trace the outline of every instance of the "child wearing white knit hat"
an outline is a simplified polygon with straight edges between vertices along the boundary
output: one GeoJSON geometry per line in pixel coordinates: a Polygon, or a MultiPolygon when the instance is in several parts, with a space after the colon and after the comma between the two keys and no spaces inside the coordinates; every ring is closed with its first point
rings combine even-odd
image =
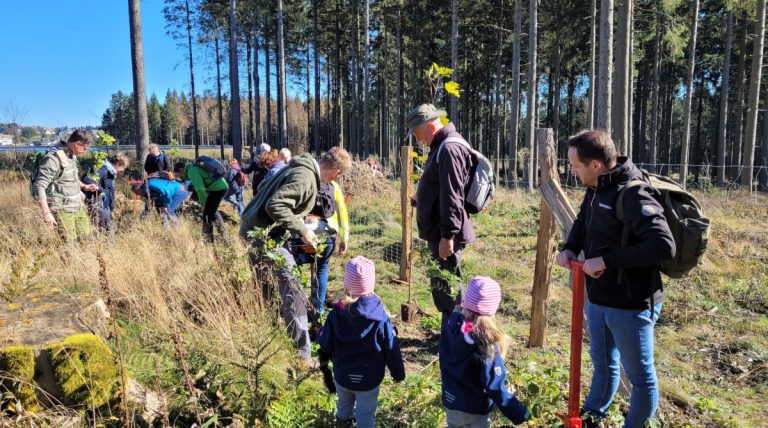
{"type": "Polygon", "coordinates": [[[329,359],[333,361],[333,383],[325,382],[330,390],[337,393],[337,422],[350,424],[354,420],[359,428],[374,427],[375,413],[378,401],[379,385],[383,379],[385,366],[389,368],[390,374],[396,382],[402,381],[405,376],[404,366],[398,341],[391,322],[382,302],[374,292],[375,280],[375,264],[361,255],[349,261],[345,266],[344,288],[347,298],[339,301],[330,313],[318,336],[320,361],[325,367],[329,359]]]}

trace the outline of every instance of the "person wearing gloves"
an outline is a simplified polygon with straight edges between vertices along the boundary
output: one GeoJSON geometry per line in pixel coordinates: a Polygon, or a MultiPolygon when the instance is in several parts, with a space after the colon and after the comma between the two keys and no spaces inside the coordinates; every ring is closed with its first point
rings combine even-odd
{"type": "Polygon", "coordinates": [[[352,426],[355,422],[359,428],[373,428],[378,401],[379,389],[387,367],[396,383],[405,379],[405,370],[399,344],[392,324],[381,300],[374,292],[375,278],[375,263],[359,255],[345,264],[344,289],[346,297],[338,302],[329,315],[318,337],[321,364],[326,364],[329,359],[333,362],[333,384],[326,385],[338,395],[337,410],[337,426],[352,426]]]}
{"type": "Polygon", "coordinates": [[[521,424],[530,418],[529,410],[506,388],[506,371],[504,360],[508,344],[508,338],[496,325],[494,316],[501,300],[502,292],[498,283],[489,277],[475,276],[468,284],[460,307],[456,308],[444,326],[439,341],[439,361],[442,379],[442,402],[446,412],[448,428],[468,427],[479,428],[490,427],[490,412],[495,405],[503,414],[515,424],[521,424]]]}

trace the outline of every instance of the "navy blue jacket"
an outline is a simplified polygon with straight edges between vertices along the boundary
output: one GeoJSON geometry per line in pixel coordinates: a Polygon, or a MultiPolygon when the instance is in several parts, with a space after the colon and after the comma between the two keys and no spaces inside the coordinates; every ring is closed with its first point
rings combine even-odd
{"type": "Polygon", "coordinates": [[[356,302],[346,305],[340,301],[330,313],[318,337],[320,351],[332,356],[334,376],[337,383],[345,388],[355,391],[368,391],[379,386],[384,376],[384,367],[388,367],[391,375],[396,382],[405,379],[405,371],[399,344],[391,322],[379,297],[375,295],[360,297],[356,302]]]}
{"type": "Polygon", "coordinates": [[[506,370],[498,349],[492,359],[486,358],[476,344],[468,344],[461,330],[464,317],[460,312],[454,311],[443,329],[439,341],[439,360],[442,379],[442,403],[448,409],[479,415],[488,415],[495,404],[501,412],[515,424],[519,424],[530,418],[530,413],[505,386],[506,370]]]}
{"type": "Polygon", "coordinates": [[[87,174],[83,176],[81,181],[87,184],[95,184],[99,187],[97,192],[83,192],[86,197],[86,202],[90,204],[97,204],[100,200],[101,204],[98,208],[109,210],[114,210],[115,192],[114,185],[114,181],[116,177],[116,171],[109,161],[105,160],[103,166],[97,171],[98,181],[94,180],[91,176],[93,174],[87,174]]]}
{"type": "Polygon", "coordinates": [[[664,209],[657,200],[660,192],[647,184],[627,189],[624,201],[625,222],[621,222],[616,215],[615,205],[619,191],[630,181],[642,179],[642,173],[627,157],[620,157],[612,170],[598,177],[597,187],[587,189],[578,214],[563,249],[571,250],[575,255],[583,250],[587,259],[602,256],[607,269],[598,278],[586,277],[586,287],[590,301],[596,304],[620,309],[635,310],[648,309],[653,292],[663,288],[658,264],[675,256],[675,243],[663,213],[664,209]],[[629,241],[627,246],[622,247],[622,234],[626,223],[629,228],[629,241]],[[619,269],[624,269],[623,282],[619,284],[619,269]]]}

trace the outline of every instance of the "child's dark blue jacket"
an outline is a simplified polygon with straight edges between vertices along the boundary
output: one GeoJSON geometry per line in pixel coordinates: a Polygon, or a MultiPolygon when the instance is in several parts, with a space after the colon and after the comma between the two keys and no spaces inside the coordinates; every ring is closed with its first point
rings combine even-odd
{"type": "Polygon", "coordinates": [[[375,388],[383,381],[385,364],[396,382],[405,379],[405,371],[399,344],[391,322],[379,297],[374,295],[360,297],[356,302],[346,305],[342,302],[337,303],[336,307],[331,311],[318,337],[321,351],[332,356],[334,376],[337,383],[345,388],[355,391],[367,391],[375,388]]]}
{"type": "Polygon", "coordinates": [[[465,317],[457,310],[451,316],[442,331],[439,342],[439,359],[442,378],[442,403],[448,409],[481,415],[489,414],[494,404],[515,424],[519,424],[530,418],[529,412],[505,386],[506,370],[498,349],[492,359],[485,358],[476,344],[468,344],[461,329],[465,317]]]}

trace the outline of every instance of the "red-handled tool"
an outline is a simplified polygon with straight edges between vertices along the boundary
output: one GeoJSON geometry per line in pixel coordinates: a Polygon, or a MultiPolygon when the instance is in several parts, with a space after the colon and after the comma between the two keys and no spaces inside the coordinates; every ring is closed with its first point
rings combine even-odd
{"type": "Polygon", "coordinates": [[[568,415],[563,415],[558,412],[558,416],[564,421],[565,428],[582,428],[582,420],[580,416],[580,386],[581,360],[583,333],[584,291],[585,287],[585,274],[583,269],[584,261],[572,260],[569,261],[573,276],[572,292],[573,296],[572,306],[570,360],[569,396],[568,405],[568,415]]]}

